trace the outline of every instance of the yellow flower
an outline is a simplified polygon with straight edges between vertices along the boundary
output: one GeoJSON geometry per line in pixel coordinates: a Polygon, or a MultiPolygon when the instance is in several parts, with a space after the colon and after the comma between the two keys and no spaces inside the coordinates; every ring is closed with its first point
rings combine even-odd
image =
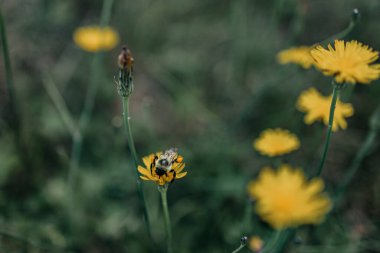
{"type": "Polygon", "coordinates": [[[117,32],[113,28],[109,27],[104,27],[104,28],[97,26],[83,26],[85,27],[80,27],[75,30],[73,36],[74,42],[81,48],[86,51],[92,52],[105,51],[113,49],[117,45],[119,41],[119,36],[117,32]]]}
{"type": "MultiPolygon", "coordinates": [[[[324,96],[318,92],[315,88],[310,88],[302,93],[298,99],[297,104],[297,109],[308,114],[304,118],[304,122],[309,125],[318,120],[322,120],[325,125],[328,125],[329,120],[330,108],[332,97],[332,95],[328,96],[324,96]]],[[[336,105],[333,123],[332,130],[337,131],[339,127],[343,129],[347,129],[347,123],[344,117],[349,117],[353,115],[354,111],[352,104],[341,102],[338,98],[336,105]]]]}
{"type": "Polygon", "coordinates": [[[367,84],[374,80],[378,79],[380,76],[380,64],[370,64],[377,60],[379,56],[378,52],[359,42],[355,41],[346,42],[342,40],[335,40],[334,45],[335,49],[329,44],[327,50],[321,46],[318,46],[310,52],[315,61],[315,66],[322,71],[325,75],[334,76],[336,82],[341,83],[345,82],[354,83],[358,82],[367,84]]]}
{"type": "Polygon", "coordinates": [[[148,180],[153,181],[160,185],[161,186],[165,185],[166,183],[170,183],[177,179],[184,178],[187,174],[187,172],[182,172],[185,166],[185,163],[181,162],[183,161],[183,157],[179,155],[178,156],[176,160],[177,161],[172,164],[172,170],[174,171],[170,171],[160,176],[157,174],[156,169],[154,166],[155,158],[159,157],[159,156],[163,153],[159,152],[155,154],[151,154],[147,156],[143,157],[143,162],[145,166],[145,168],[141,166],[138,166],[138,171],[141,173],[140,178],[144,180],[148,180]]]}
{"type": "Polygon", "coordinates": [[[248,244],[249,249],[254,252],[260,252],[263,248],[264,243],[262,239],[258,236],[254,236],[250,237],[248,244]]]}
{"type": "Polygon", "coordinates": [[[257,180],[249,182],[248,191],[251,197],[257,200],[256,205],[256,211],[260,217],[271,225],[274,229],[284,229],[290,227],[295,227],[304,224],[318,224],[322,222],[325,216],[330,210],[332,206],[330,199],[326,195],[322,193],[324,186],[322,179],[316,178],[308,181],[303,173],[300,169],[294,169],[287,165],[281,165],[276,172],[270,168],[265,168],[261,171],[257,180]]]}
{"type": "Polygon", "coordinates": [[[299,65],[306,69],[308,69],[313,65],[314,61],[314,60],[311,56],[310,51],[312,47],[305,46],[301,46],[299,47],[293,47],[289,49],[279,52],[277,56],[277,59],[280,64],[283,64],[294,63],[299,65]]]}
{"type": "Polygon", "coordinates": [[[253,143],[254,148],[263,155],[266,155],[271,157],[286,154],[298,149],[300,146],[299,140],[296,135],[292,134],[287,130],[278,128],[274,129],[268,129],[262,132],[259,137],[253,143]]]}

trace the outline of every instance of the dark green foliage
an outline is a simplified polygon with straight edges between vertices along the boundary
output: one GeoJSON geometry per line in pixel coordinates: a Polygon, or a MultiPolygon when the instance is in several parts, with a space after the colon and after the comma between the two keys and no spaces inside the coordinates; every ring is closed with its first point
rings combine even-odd
{"type": "MultiPolygon", "coordinates": [[[[217,0],[119,1],[115,0],[110,24],[120,32],[121,42],[127,44],[135,58],[134,91],[130,99],[132,126],[137,152],[141,156],[176,146],[185,159],[188,176],[169,185],[168,196],[174,235],[174,252],[184,253],[197,252],[230,252],[237,247],[242,236],[257,234],[268,240],[271,229],[247,209],[251,204],[246,193],[246,183],[256,175],[262,166],[274,164],[272,160],[261,156],[252,149],[252,142],[263,129],[271,127],[287,128],[301,137],[301,149],[285,157],[285,161],[310,173],[315,172],[322,149],[324,125],[316,123],[309,127],[303,124],[303,114],[295,109],[295,101],[302,90],[314,85],[325,94],[331,92],[330,80],[313,69],[307,71],[293,66],[281,66],[276,63],[276,53],[292,45],[311,45],[340,31],[348,25],[352,8],[359,8],[362,14],[361,22],[349,37],[361,41],[380,51],[380,1],[322,1],[301,0],[281,1],[217,0]]],[[[16,146],[14,133],[8,124],[9,114],[2,60],[0,66],[0,235],[0,252],[76,252],[80,253],[149,252],[149,242],[142,218],[132,162],[122,123],[121,103],[112,78],[118,72],[117,59],[121,46],[105,54],[101,82],[90,124],[84,134],[83,151],[80,161],[78,186],[75,191],[75,211],[70,223],[67,211],[66,185],[71,151],[71,137],[42,84],[45,72],[50,73],[75,120],[79,118],[86,92],[90,86],[92,54],[81,52],[72,42],[72,32],[78,26],[98,23],[102,1],[46,0],[23,1],[13,0],[0,2],[6,24],[18,104],[21,114],[24,153],[16,146]],[[5,232],[28,240],[7,236],[5,232]]],[[[300,228],[293,239],[287,242],[288,252],[379,252],[380,205],[379,138],[375,146],[361,166],[359,171],[340,204],[321,226],[300,228]]],[[[332,140],[323,175],[327,182],[329,192],[333,192],[369,130],[368,120],[379,102],[380,82],[376,81],[369,86],[357,85],[352,94],[342,97],[354,105],[355,115],[348,120],[348,129],[332,135],[332,140]]],[[[158,191],[152,182],[143,182],[158,253],[165,250],[165,233],[158,191]]]]}

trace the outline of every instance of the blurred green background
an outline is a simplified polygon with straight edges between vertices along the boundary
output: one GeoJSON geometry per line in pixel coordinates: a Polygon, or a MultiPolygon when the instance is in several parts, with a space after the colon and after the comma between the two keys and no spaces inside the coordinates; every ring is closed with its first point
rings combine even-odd
{"type": "MultiPolygon", "coordinates": [[[[0,4],[6,25],[18,105],[21,118],[21,151],[15,144],[14,130],[9,124],[14,116],[9,109],[3,60],[0,65],[0,252],[150,252],[148,237],[143,223],[132,163],[122,123],[122,107],[112,78],[117,74],[117,58],[122,44],[127,44],[135,58],[134,91],[131,98],[132,125],[137,151],[140,156],[175,146],[184,157],[188,176],[170,185],[168,196],[173,228],[175,252],[230,252],[239,245],[240,236],[257,234],[267,239],[269,228],[255,216],[246,192],[246,185],[263,166],[274,164],[273,160],[259,155],[252,148],[252,142],[264,128],[278,127],[285,128],[297,134],[301,140],[301,149],[285,157],[286,162],[310,172],[316,168],[323,147],[324,125],[317,123],[307,127],[303,122],[304,114],[296,110],[295,103],[300,92],[314,85],[327,96],[331,91],[331,78],[325,77],[314,69],[304,70],[292,65],[281,66],[276,61],[276,54],[281,50],[296,45],[312,45],[342,30],[348,25],[354,7],[360,10],[361,20],[347,39],[356,39],[380,51],[380,0],[275,0],[166,0],[114,1],[110,23],[121,34],[120,46],[104,54],[98,80],[100,85],[89,125],[83,135],[83,150],[79,165],[78,183],[75,189],[74,223],[69,221],[66,205],[67,195],[66,187],[72,139],[44,86],[47,76],[56,84],[75,120],[79,119],[86,93],[93,81],[92,65],[94,54],[84,52],[73,43],[72,32],[79,26],[99,23],[103,2],[96,0],[1,0],[0,4]],[[6,234],[27,238],[30,244],[6,234]]],[[[302,227],[287,245],[285,252],[380,252],[380,174],[379,137],[374,148],[364,162],[342,201],[323,224],[317,227],[302,227]]],[[[342,99],[353,104],[356,113],[348,121],[348,129],[334,133],[324,174],[329,192],[333,192],[369,129],[368,120],[380,101],[380,81],[367,85],[358,85],[344,90],[342,99]]],[[[157,253],[165,252],[165,233],[158,192],[154,183],[144,182],[157,253]]]]}

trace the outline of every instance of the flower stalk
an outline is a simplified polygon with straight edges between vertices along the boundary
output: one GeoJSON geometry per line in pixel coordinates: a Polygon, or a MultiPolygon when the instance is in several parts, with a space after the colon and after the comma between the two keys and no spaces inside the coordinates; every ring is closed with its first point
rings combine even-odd
{"type": "Polygon", "coordinates": [[[164,217],[165,227],[167,239],[167,252],[169,253],[173,253],[172,242],[172,238],[171,223],[169,211],[167,201],[167,194],[168,184],[164,184],[166,185],[160,186],[158,187],[159,193],[160,191],[162,205],[164,217]]]}
{"type": "Polygon", "coordinates": [[[282,238],[287,232],[284,230],[277,230],[273,235],[270,241],[266,245],[262,251],[262,253],[267,253],[276,252],[278,247],[282,246],[281,245],[281,242],[282,238]]]}
{"type": "Polygon", "coordinates": [[[246,245],[247,244],[240,244],[240,246],[231,253],[236,253],[243,249],[246,245]]]}
{"type": "Polygon", "coordinates": [[[1,7],[0,8],[0,37],[2,49],[3,59],[4,64],[5,68],[5,78],[9,100],[9,127],[14,130],[15,139],[15,143],[17,148],[19,152],[22,157],[21,161],[24,167],[29,167],[29,159],[27,149],[22,142],[21,137],[21,124],[20,113],[16,101],[15,89],[13,80],[13,76],[10,57],[9,52],[6,29],[1,7]]]}
{"type": "Polygon", "coordinates": [[[335,34],[328,38],[315,45],[319,45],[326,46],[331,43],[332,43],[336,40],[342,39],[348,36],[353,30],[359,22],[360,20],[360,14],[359,10],[355,8],[355,9],[352,10],[351,19],[347,27],[343,30],[336,34],[335,34]]]}
{"type": "MultiPolygon", "coordinates": [[[[73,219],[74,199],[74,195],[76,183],[78,177],[80,157],[81,157],[83,144],[83,134],[87,127],[90,121],[93,110],[98,89],[99,85],[100,76],[102,71],[101,65],[103,58],[103,54],[100,52],[94,54],[92,63],[91,68],[91,75],[89,88],[87,91],[85,98],[84,106],[79,119],[78,126],[72,134],[72,143],[67,183],[68,199],[68,204],[69,214],[73,219]]],[[[100,25],[102,27],[106,26],[109,22],[113,4],[115,0],[104,0],[101,12],[100,25]]]]}
{"type": "Polygon", "coordinates": [[[138,193],[141,203],[143,211],[144,221],[148,234],[149,239],[152,244],[153,252],[155,247],[151,231],[148,213],[143,189],[141,179],[140,179],[138,170],[139,162],[135,146],[130,122],[129,101],[130,96],[133,90],[133,58],[130,51],[124,46],[118,60],[119,68],[119,77],[115,81],[117,88],[117,90],[122,100],[123,110],[123,114],[128,144],[132,157],[134,165],[135,176],[137,185],[138,193]]]}
{"type": "Polygon", "coordinates": [[[333,90],[332,99],[330,107],[329,119],[327,133],[324,147],[321,160],[316,174],[317,177],[321,175],[326,159],[329,146],[330,142],[333,124],[335,109],[339,94],[344,84],[340,84],[333,81],[333,90]]]}

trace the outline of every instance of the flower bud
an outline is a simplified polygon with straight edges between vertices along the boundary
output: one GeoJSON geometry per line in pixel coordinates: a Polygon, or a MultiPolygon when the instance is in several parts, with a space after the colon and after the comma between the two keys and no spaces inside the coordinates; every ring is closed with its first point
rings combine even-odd
{"type": "Polygon", "coordinates": [[[246,236],[242,236],[244,237],[241,237],[240,241],[241,245],[246,245],[248,241],[248,237],[246,236]]]}
{"type": "Polygon", "coordinates": [[[116,87],[117,85],[117,90],[120,96],[124,98],[128,97],[132,92],[133,90],[133,64],[134,60],[130,51],[126,46],[123,46],[121,52],[118,57],[119,74],[117,80],[115,76],[116,87]]]}

